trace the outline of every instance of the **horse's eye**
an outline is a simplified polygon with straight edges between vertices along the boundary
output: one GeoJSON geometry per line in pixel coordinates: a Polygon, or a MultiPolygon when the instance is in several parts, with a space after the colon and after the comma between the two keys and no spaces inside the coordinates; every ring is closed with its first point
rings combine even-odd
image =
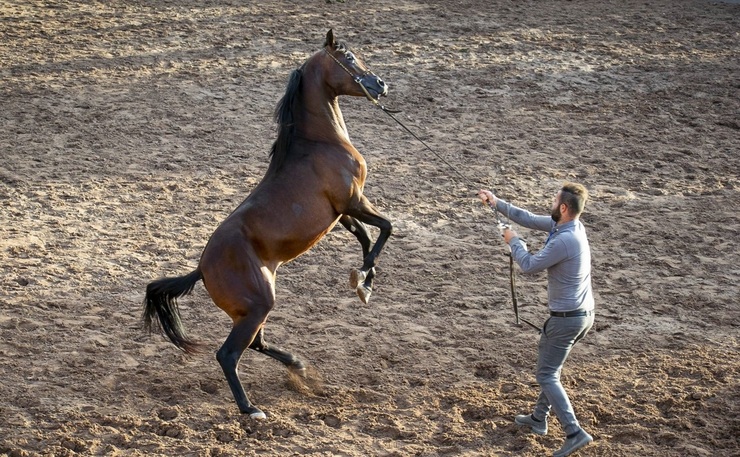
{"type": "Polygon", "coordinates": [[[347,52],[346,54],[346,58],[349,62],[353,62],[356,60],[354,54],[350,52],[347,52]]]}

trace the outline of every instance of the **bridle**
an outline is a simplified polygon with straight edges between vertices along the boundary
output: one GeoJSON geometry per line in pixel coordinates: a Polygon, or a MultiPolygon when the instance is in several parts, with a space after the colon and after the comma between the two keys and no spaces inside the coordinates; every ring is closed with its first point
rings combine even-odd
{"type": "Polygon", "coordinates": [[[372,73],[369,69],[365,70],[362,74],[356,75],[345,65],[339,60],[330,52],[325,48],[323,49],[329,57],[333,60],[346,72],[351,76],[352,76],[355,82],[360,83],[362,77],[372,73]]]}
{"type": "Polygon", "coordinates": [[[362,79],[366,76],[370,74],[375,74],[371,70],[367,69],[363,72],[359,74],[356,74],[352,71],[338,59],[330,52],[325,48],[323,49],[329,57],[333,60],[347,73],[352,77],[353,81],[359,85],[368,99],[369,100],[384,110],[386,109],[373,97],[371,95],[366,88],[362,83],[362,79]]]}
{"type": "MultiPolygon", "coordinates": [[[[407,132],[421,143],[438,158],[442,161],[460,177],[466,182],[473,182],[446,160],[429,146],[420,138],[393,115],[402,112],[395,110],[391,110],[380,104],[378,100],[371,95],[362,83],[362,78],[370,74],[375,74],[368,69],[358,75],[353,72],[330,52],[325,47],[324,50],[330,58],[336,62],[341,68],[353,78],[354,82],[358,84],[362,89],[367,99],[393,119],[397,123],[407,132]]],[[[518,302],[516,291],[516,278],[513,255],[509,246],[509,251],[506,255],[510,258],[509,266],[510,272],[510,287],[514,312],[517,325],[521,325],[520,321],[525,323],[532,327],[540,333],[542,333],[542,329],[525,319],[519,317],[518,302]]],[[[510,223],[504,223],[499,212],[495,206],[489,203],[489,207],[493,210],[497,225],[502,234],[504,229],[512,227],[510,223]]]]}

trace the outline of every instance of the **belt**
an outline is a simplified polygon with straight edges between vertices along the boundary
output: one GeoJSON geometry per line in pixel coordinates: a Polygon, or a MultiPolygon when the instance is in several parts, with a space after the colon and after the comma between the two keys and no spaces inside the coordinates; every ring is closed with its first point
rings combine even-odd
{"type": "Polygon", "coordinates": [[[567,318],[570,317],[584,317],[592,315],[595,312],[592,310],[575,310],[571,311],[565,312],[550,311],[550,316],[567,318]]]}

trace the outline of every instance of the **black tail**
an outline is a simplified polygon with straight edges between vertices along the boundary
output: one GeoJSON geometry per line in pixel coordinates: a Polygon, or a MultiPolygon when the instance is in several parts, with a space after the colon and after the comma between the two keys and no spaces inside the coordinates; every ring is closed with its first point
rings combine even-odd
{"type": "Polygon", "coordinates": [[[196,352],[198,345],[187,338],[184,332],[176,299],[190,293],[197,282],[203,278],[199,268],[191,273],[180,277],[159,279],[148,284],[144,304],[143,322],[145,330],[152,332],[154,315],[158,318],[160,329],[177,347],[187,353],[196,352]]]}

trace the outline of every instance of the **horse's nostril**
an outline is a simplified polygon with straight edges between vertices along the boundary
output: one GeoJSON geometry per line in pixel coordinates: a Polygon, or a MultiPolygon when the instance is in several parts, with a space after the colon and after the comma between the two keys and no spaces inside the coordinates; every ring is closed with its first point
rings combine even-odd
{"type": "Polygon", "coordinates": [[[380,87],[385,87],[385,84],[383,80],[382,79],[378,79],[378,83],[380,87]]]}

